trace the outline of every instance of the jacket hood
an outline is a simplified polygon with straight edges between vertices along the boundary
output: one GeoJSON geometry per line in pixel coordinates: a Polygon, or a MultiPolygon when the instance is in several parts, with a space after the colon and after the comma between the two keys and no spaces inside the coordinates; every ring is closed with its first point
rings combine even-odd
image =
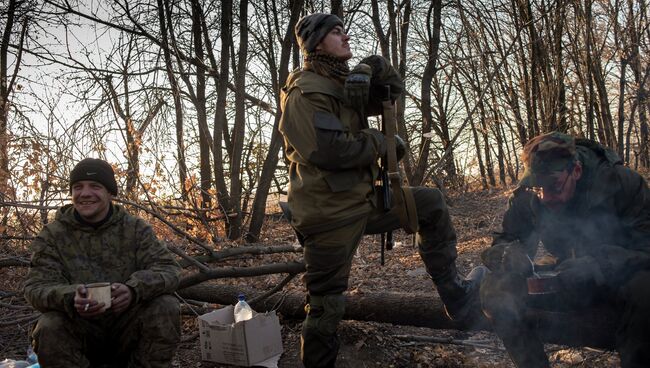
{"type": "Polygon", "coordinates": [[[327,94],[336,98],[341,101],[345,101],[343,90],[341,84],[329,78],[320,75],[311,71],[307,71],[299,68],[291,72],[282,91],[282,100],[284,101],[293,88],[299,88],[302,94],[317,93],[327,94]]]}

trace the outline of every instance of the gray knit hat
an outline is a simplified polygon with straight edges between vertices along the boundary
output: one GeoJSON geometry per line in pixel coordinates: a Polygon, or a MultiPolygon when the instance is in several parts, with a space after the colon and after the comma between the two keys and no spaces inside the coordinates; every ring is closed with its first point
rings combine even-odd
{"type": "Polygon", "coordinates": [[[103,185],[107,190],[107,191],[113,195],[117,195],[118,189],[113,169],[109,163],[101,159],[87,158],[79,162],[73,169],[70,174],[70,191],[74,183],[84,180],[94,181],[103,185]]]}
{"type": "Polygon", "coordinates": [[[313,13],[313,14],[305,16],[299,20],[295,27],[295,33],[297,41],[304,55],[314,51],[318,45],[322,40],[334,27],[339,26],[344,27],[343,21],[337,16],[333,14],[319,13],[313,13]]]}

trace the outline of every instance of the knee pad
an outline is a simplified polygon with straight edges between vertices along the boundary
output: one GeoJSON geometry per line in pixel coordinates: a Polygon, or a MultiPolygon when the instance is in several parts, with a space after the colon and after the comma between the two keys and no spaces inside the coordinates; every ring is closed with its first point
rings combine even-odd
{"type": "Polygon", "coordinates": [[[316,329],[320,334],[327,335],[334,335],[339,322],[341,321],[345,311],[345,297],[341,294],[332,294],[334,295],[316,296],[310,296],[310,301],[308,309],[308,314],[305,320],[305,329],[316,329]]]}

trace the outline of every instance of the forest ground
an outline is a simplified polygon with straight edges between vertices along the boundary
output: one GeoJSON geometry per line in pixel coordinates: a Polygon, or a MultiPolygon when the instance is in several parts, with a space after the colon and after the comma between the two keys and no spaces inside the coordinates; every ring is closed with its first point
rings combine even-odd
{"type": "MultiPolygon", "coordinates": [[[[492,333],[485,331],[468,332],[452,330],[440,330],[375,322],[343,321],[338,329],[342,344],[336,367],[513,367],[498,338],[492,333]],[[463,345],[445,343],[427,343],[399,340],[395,335],[411,335],[450,338],[463,345]]],[[[427,275],[410,237],[397,232],[395,249],[386,252],[386,265],[380,266],[379,236],[365,236],[355,258],[350,279],[349,294],[383,291],[406,291],[416,294],[435,292],[433,284],[427,275]]],[[[450,194],[450,211],[459,237],[457,265],[463,274],[480,264],[479,253],[489,245],[491,232],[498,230],[509,192],[500,190],[450,194]]],[[[620,367],[616,352],[582,348],[571,348],[550,344],[545,346],[553,367],[620,367]]],[[[173,363],[173,367],[205,367],[212,368],[226,366],[202,361],[197,333],[198,329],[195,316],[184,316],[183,321],[183,338],[173,363]]],[[[19,291],[27,269],[18,267],[0,268],[0,316],[19,315],[17,307],[25,304],[22,298],[9,293],[19,291]]],[[[0,361],[6,358],[23,359],[28,345],[27,332],[29,326],[25,324],[4,327],[5,317],[0,317],[0,361]]],[[[299,357],[300,321],[283,319],[280,315],[284,352],[279,362],[281,368],[302,368],[299,357]]],[[[269,220],[263,233],[264,242],[294,242],[292,232],[285,220],[269,220]]],[[[255,278],[218,281],[269,289],[268,278],[255,278]]],[[[7,249],[6,245],[0,243],[0,258],[10,255],[28,257],[27,250],[7,249]]],[[[305,289],[297,277],[286,288],[305,289]]]]}

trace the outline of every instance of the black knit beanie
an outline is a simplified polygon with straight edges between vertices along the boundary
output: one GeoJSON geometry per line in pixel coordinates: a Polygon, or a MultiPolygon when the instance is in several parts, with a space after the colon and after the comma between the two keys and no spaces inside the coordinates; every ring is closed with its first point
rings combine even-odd
{"type": "Polygon", "coordinates": [[[337,16],[333,14],[319,13],[313,13],[313,14],[305,16],[299,20],[295,27],[295,33],[297,41],[304,56],[315,50],[318,45],[322,40],[334,27],[339,26],[344,27],[343,21],[337,16]]]}
{"type": "Polygon", "coordinates": [[[94,181],[100,183],[107,189],[107,191],[113,195],[117,195],[118,190],[114,172],[110,164],[103,160],[91,158],[86,158],[79,162],[72,170],[70,176],[70,190],[72,189],[72,185],[78,181],[87,180],[94,181]]]}

